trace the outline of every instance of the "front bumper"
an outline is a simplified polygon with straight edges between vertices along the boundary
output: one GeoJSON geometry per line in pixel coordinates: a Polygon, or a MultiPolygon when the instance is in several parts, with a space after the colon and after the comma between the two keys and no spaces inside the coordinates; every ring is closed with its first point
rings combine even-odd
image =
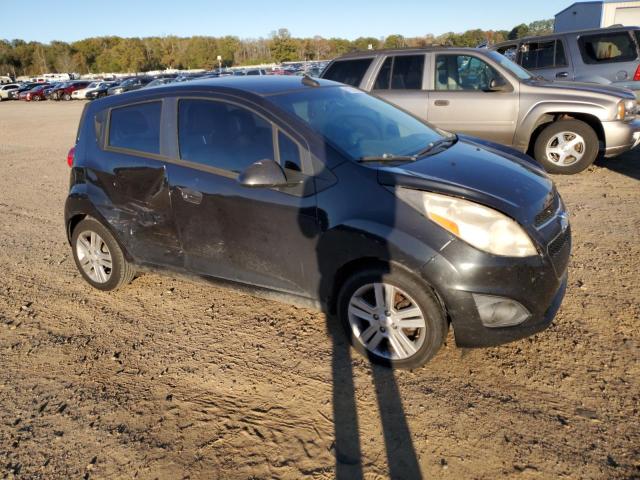
{"type": "Polygon", "coordinates": [[[628,122],[618,121],[602,122],[605,138],[605,149],[604,156],[608,158],[616,156],[626,152],[634,148],[640,144],[640,120],[635,120],[628,122]]]}
{"type": "Polygon", "coordinates": [[[479,251],[459,240],[455,240],[430,261],[422,267],[421,274],[435,289],[441,298],[452,324],[457,345],[461,347],[485,347],[498,345],[526,337],[543,330],[549,326],[556,314],[564,297],[567,283],[567,271],[571,247],[571,228],[553,231],[552,239],[539,256],[524,258],[509,258],[493,256],[479,251]],[[494,328],[487,327],[483,324],[472,294],[498,296],[517,301],[531,313],[525,321],[515,326],[494,328]]]}

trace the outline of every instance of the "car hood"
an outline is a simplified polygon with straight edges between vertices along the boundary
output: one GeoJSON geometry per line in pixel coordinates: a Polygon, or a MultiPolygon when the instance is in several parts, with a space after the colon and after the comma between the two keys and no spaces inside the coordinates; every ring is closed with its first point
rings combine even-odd
{"type": "Polygon", "coordinates": [[[455,144],[443,152],[397,166],[378,164],[378,178],[380,183],[387,186],[398,186],[441,193],[461,197],[489,206],[506,214],[526,225],[532,224],[536,215],[545,207],[555,189],[552,181],[540,167],[536,165],[532,159],[527,159],[520,153],[502,146],[498,149],[469,137],[461,137],[455,144]]]}
{"type": "Polygon", "coordinates": [[[536,80],[534,81],[526,82],[531,86],[543,88],[551,88],[564,91],[575,91],[591,93],[596,93],[614,96],[619,98],[632,99],[636,99],[635,95],[631,90],[620,87],[593,83],[564,81],[556,81],[536,80]]]}

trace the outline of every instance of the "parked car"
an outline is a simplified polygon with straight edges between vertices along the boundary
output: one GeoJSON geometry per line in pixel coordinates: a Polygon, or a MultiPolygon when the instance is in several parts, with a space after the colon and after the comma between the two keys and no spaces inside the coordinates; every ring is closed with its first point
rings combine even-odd
{"type": "Polygon", "coordinates": [[[14,90],[20,89],[20,85],[16,83],[11,83],[9,84],[5,84],[1,86],[0,87],[0,101],[7,100],[9,100],[9,93],[14,90]]]}
{"type": "Polygon", "coordinates": [[[249,69],[245,71],[245,75],[250,76],[260,76],[267,75],[267,73],[265,69],[249,69]]]}
{"type": "Polygon", "coordinates": [[[46,99],[52,99],[52,95],[51,97],[52,92],[62,85],[62,84],[66,82],[57,82],[50,85],[46,88],[45,88],[43,93],[44,93],[46,99]]]}
{"type": "Polygon", "coordinates": [[[87,81],[79,80],[81,81],[74,81],[64,82],[60,84],[49,93],[49,98],[53,100],[63,100],[67,101],[71,100],[71,96],[74,91],[86,88],[91,82],[87,81]]]}
{"type": "Polygon", "coordinates": [[[105,82],[102,82],[101,85],[87,92],[84,99],[91,100],[107,96],[109,89],[118,85],[119,85],[119,81],[109,81],[105,82]]]}
{"type": "Polygon", "coordinates": [[[536,37],[529,37],[497,44],[489,48],[503,54],[531,72],[549,80],[591,82],[628,88],[637,92],[640,91],[640,59],[638,45],[640,38],[640,27],[610,27],[598,29],[564,32],[536,37]]]}
{"type": "Polygon", "coordinates": [[[158,78],[153,80],[145,86],[142,88],[151,88],[160,86],[175,82],[175,78],[158,78]]]}
{"type": "Polygon", "coordinates": [[[88,93],[103,86],[109,82],[101,81],[94,81],[90,83],[84,88],[79,89],[72,92],[71,97],[73,99],[85,99],[88,93]]]}
{"type": "Polygon", "coordinates": [[[46,99],[44,91],[50,86],[48,83],[44,83],[38,85],[35,87],[20,94],[21,98],[24,94],[24,100],[29,101],[40,101],[46,99]]]}
{"type": "Polygon", "coordinates": [[[640,141],[640,123],[636,118],[637,103],[631,91],[610,86],[548,81],[536,78],[527,71],[497,52],[484,49],[444,48],[368,51],[346,55],[333,61],[322,73],[322,77],[355,86],[387,100],[445,130],[468,134],[513,147],[520,151],[530,153],[549,172],[565,174],[579,173],[593,163],[601,149],[605,157],[613,157],[634,148],[640,141]]]}
{"type": "Polygon", "coordinates": [[[37,84],[39,83],[31,82],[26,82],[21,84],[20,84],[19,88],[15,89],[9,90],[8,95],[8,99],[14,100],[18,100],[21,93],[29,90],[39,85],[37,84]]]}
{"type": "Polygon", "coordinates": [[[133,77],[122,81],[119,85],[109,88],[107,92],[108,95],[118,95],[130,91],[136,90],[141,88],[145,86],[153,80],[151,77],[142,76],[138,77],[133,77]]]}
{"type": "Polygon", "coordinates": [[[457,344],[464,347],[494,345],[526,336],[549,326],[563,298],[572,239],[564,205],[551,180],[532,159],[509,148],[434,129],[416,117],[359,90],[330,81],[272,75],[267,78],[223,78],[173,84],[87,104],[83,113],[76,143],[66,159],[72,168],[69,194],[65,206],[65,222],[74,260],[82,277],[97,290],[112,290],[128,283],[142,264],[171,269],[277,297],[282,301],[315,306],[338,315],[356,348],[376,361],[398,367],[417,367],[433,356],[443,343],[451,320],[457,344]]]}

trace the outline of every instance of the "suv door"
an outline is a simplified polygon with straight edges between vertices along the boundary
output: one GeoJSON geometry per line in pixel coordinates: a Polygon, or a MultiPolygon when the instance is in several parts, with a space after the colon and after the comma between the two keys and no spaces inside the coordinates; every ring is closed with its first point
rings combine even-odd
{"type": "Polygon", "coordinates": [[[447,131],[464,133],[484,138],[508,145],[512,144],[517,122],[519,103],[517,88],[483,57],[465,53],[437,53],[432,56],[433,71],[433,89],[429,91],[428,121],[447,131]],[[489,86],[492,79],[505,83],[505,91],[490,91],[489,86]]]}
{"type": "Polygon", "coordinates": [[[372,93],[406,110],[427,121],[428,92],[423,88],[425,73],[425,53],[417,55],[400,55],[388,56],[383,62],[370,88],[372,93]]]}
{"type": "Polygon", "coordinates": [[[235,101],[218,98],[182,98],[177,101],[177,125],[180,161],[168,167],[173,209],[185,255],[185,267],[192,272],[298,294],[306,293],[307,274],[317,268],[315,245],[318,229],[313,177],[306,175],[309,159],[300,139],[295,139],[275,124],[265,113],[235,101]],[[289,187],[271,188],[250,188],[242,186],[237,180],[239,174],[255,161],[271,158],[281,164],[289,180],[300,183],[289,187]]]}
{"type": "Polygon", "coordinates": [[[548,38],[540,40],[530,40],[522,43],[518,59],[518,63],[524,68],[530,71],[535,75],[539,75],[548,80],[564,80],[566,81],[574,79],[574,73],[569,61],[564,42],[561,36],[557,38],[548,38]]]}

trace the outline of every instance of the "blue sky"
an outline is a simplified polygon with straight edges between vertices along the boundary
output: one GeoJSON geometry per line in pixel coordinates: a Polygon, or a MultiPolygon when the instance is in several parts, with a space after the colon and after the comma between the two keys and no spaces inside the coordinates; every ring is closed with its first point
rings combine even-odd
{"type": "Polygon", "coordinates": [[[27,8],[14,1],[12,9],[5,6],[0,17],[0,38],[32,40],[47,42],[53,40],[71,41],[93,36],[109,35],[134,36],[176,35],[180,36],[203,35],[219,36],[234,35],[243,38],[268,37],[271,31],[283,27],[288,28],[294,36],[307,36],[340,37],[352,39],[362,36],[380,37],[395,33],[407,36],[417,36],[429,33],[440,34],[448,31],[461,32],[471,28],[494,29],[509,29],[518,24],[548,18],[572,3],[568,1],[460,0],[439,1],[427,0],[355,0],[235,0],[217,1],[195,0],[108,0],[100,2],[77,0],[58,0],[54,1],[32,0],[27,8]]]}

